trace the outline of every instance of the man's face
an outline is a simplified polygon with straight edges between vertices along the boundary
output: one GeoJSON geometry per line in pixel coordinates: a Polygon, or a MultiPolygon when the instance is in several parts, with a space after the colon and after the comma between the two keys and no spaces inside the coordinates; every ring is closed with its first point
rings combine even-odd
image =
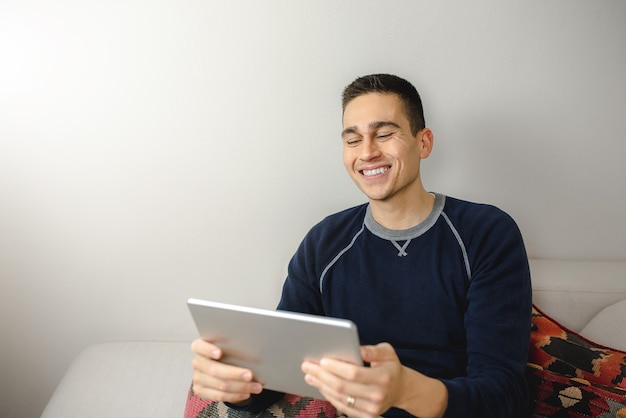
{"type": "Polygon", "coordinates": [[[411,133],[410,125],[401,100],[396,94],[386,94],[370,93],[355,98],[347,104],[343,117],[343,161],[349,175],[370,201],[389,201],[416,193],[422,188],[419,173],[420,160],[428,156],[432,142],[432,133],[427,129],[423,129],[414,137],[411,133]],[[430,142],[422,140],[425,134],[430,142]]]}

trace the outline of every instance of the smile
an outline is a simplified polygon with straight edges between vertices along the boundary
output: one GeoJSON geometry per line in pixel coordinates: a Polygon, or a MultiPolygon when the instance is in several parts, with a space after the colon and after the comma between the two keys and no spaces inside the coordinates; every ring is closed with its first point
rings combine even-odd
{"type": "Polygon", "coordinates": [[[367,177],[372,176],[373,176],[387,172],[389,169],[389,167],[382,167],[378,168],[370,170],[363,170],[361,171],[363,175],[367,177]]]}

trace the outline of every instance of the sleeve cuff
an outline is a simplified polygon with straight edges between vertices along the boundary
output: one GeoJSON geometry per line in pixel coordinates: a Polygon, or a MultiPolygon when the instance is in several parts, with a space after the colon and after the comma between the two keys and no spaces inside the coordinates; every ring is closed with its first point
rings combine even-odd
{"type": "Polygon", "coordinates": [[[467,394],[465,386],[459,382],[456,382],[452,380],[442,380],[442,383],[446,386],[448,393],[448,404],[445,412],[442,418],[456,418],[465,416],[468,407],[467,402],[468,404],[467,394]]]}
{"type": "Polygon", "coordinates": [[[255,395],[251,395],[251,401],[244,406],[237,406],[233,404],[229,403],[224,403],[230,408],[240,411],[253,412],[253,413],[262,411],[268,408],[273,404],[277,402],[284,396],[284,392],[278,392],[270,390],[264,390],[259,394],[255,395]]]}

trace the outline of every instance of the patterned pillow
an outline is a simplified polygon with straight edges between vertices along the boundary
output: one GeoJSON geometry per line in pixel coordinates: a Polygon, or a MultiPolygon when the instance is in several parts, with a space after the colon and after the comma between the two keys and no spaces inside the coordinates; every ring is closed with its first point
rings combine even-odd
{"type": "Polygon", "coordinates": [[[527,369],[527,378],[529,385],[532,402],[533,418],[559,417],[569,418],[610,417],[626,418],[626,389],[605,386],[598,384],[592,384],[584,379],[567,377],[550,372],[538,366],[530,365],[527,369]]]}
{"type": "Polygon", "coordinates": [[[606,347],[591,341],[564,327],[556,321],[546,315],[537,308],[533,306],[532,317],[531,340],[529,355],[529,363],[533,363],[550,372],[570,377],[580,378],[593,383],[613,387],[618,387],[626,389],[626,352],[606,347]]]}
{"type": "Polygon", "coordinates": [[[269,408],[263,411],[256,413],[235,410],[220,402],[202,400],[194,393],[192,388],[190,388],[188,394],[184,416],[184,418],[298,418],[334,418],[338,415],[335,409],[329,402],[318,399],[287,394],[269,408]]]}

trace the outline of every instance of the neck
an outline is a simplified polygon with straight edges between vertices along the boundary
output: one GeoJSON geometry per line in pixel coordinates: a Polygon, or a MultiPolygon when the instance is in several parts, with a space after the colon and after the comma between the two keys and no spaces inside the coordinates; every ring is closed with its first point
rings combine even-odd
{"type": "Polygon", "coordinates": [[[394,230],[404,230],[415,226],[424,221],[432,211],[435,199],[433,195],[423,189],[416,193],[405,197],[401,200],[396,199],[388,200],[369,200],[372,215],[378,224],[386,228],[394,230]]]}

